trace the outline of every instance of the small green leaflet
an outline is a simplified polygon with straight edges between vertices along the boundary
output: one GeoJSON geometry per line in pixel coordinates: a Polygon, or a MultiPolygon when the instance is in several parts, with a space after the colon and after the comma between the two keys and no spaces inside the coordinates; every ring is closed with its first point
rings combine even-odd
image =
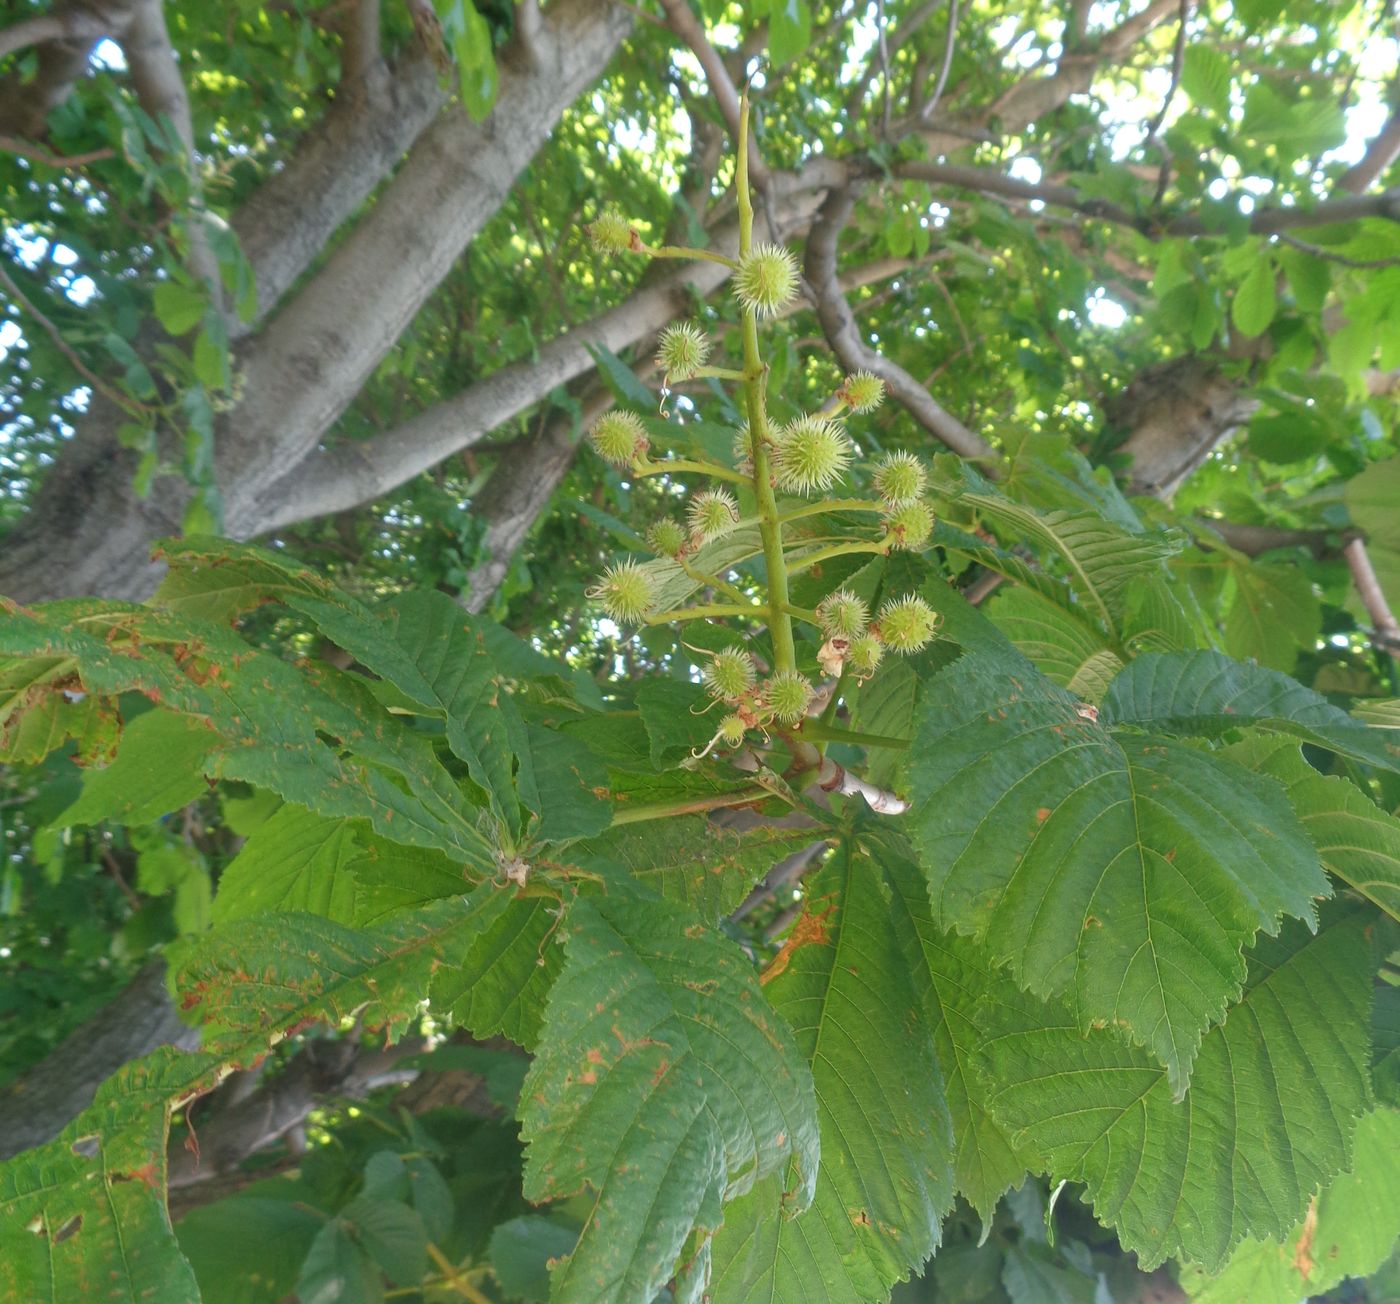
{"type": "Polygon", "coordinates": [[[1371,1107],[1369,1048],[1358,1030],[1368,1023],[1373,963],[1366,932],[1373,915],[1366,909],[1334,912],[1314,936],[1292,924],[1279,940],[1266,940],[1251,954],[1249,988],[1222,1025],[1211,1030],[1202,1043],[1189,1092],[1176,1102],[1166,1071],[1107,1029],[1084,1036],[1070,1010],[1048,1004],[1038,1018],[985,1019],[985,1067],[999,1085],[991,1099],[992,1112],[1039,1156],[1052,1180],[1083,1181],[1097,1216],[1149,1270],[1169,1257],[1188,1259],[1216,1272],[1243,1237],[1280,1238],[1302,1217],[1312,1194],[1350,1162],[1356,1119],[1371,1107]]]}
{"type": "Polygon", "coordinates": [[[1314,850],[1277,786],[1222,758],[1170,740],[1108,730],[1071,696],[1036,674],[1003,673],[964,658],[925,686],[910,768],[912,838],[929,880],[936,921],[984,940],[994,962],[1008,964],[1020,983],[1041,996],[1072,991],[1081,1029],[1102,1021],[1124,1025],[1168,1067],[1175,1095],[1184,1093],[1200,1036],[1222,1017],[1246,976],[1241,951],[1262,930],[1273,934],[1285,914],[1312,921],[1315,901],[1331,891],[1314,850]]]}
{"type": "Polygon", "coordinates": [[[560,1198],[591,1186],[598,1198],[572,1256],[554,1271],[551,1298],[560,1303],[649,1300],[665,1285],[693,1228],[712,1231],[721,1224],[721,1204],[769,1174],[796,1169],[796,1205],[810,1203],[817,1175],[818,1141],[811,1075],[784,1024],[768,1005],[742,952],[683,908],[660,902],[630,902],[614,897],[578,900],[570,912],[566,965],[550,995],[543,1034],[522,1093],[522,1133],[528,1145],[524,1192],[532,1202],[560,1198]]]}
{"type": "Polygon", "coordinates": [[[821,1133],[821,1162],[813,1206],[794,1220],[781,1217],[780,1192],[765,1184],[726,1211],[725,1225],[711,1246],[713,1276],[707,1296],[718,1304],[742,1301],[819,1299],[883,1302],[893,1284],[919,1269],[936,1248],[942,1220],[953,1202],[952,1129],[927,1013],[901,947],[894,944],[889,889],[878,866],[848,842],[842,842],[823,869],[808,881],[807,903],[773,969],[765,993],[793,1030],[797,1048],[811,1062],[821,1133]]]}

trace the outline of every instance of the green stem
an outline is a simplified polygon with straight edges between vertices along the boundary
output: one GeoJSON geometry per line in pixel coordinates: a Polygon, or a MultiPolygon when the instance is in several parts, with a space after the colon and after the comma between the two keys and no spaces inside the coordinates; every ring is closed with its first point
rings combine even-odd
{"type": "MultiPolygon", "coordinates": [[[[785,563],[781,526],[768,462],[769,430],[765,398],[767,374],[759,348],[756,312],[746,307],[741,314],[743,349],[745,402],[749,420],[753,486],[755,494],[768,583],[770,634],[773,642],[775,670],[796,671],[796,654],[791,619],[788,613],[788,573],[785,563]]],[[[753,237],[753,208],[748,179],[749,103],[747,88],[741,99],[737,146],[736,187],[740,219],[739,250],[741,260],[750,253],[753,237]]]]}
{"type": "MultiPolygon", "coordinates": [[[[817,721],[811,722],[804,731],[810,736],[815,736],[813,729],[819,731],[830,727],[836,715],[843,690],[848,678],[848,667],[843,664],[840,674],[822,714],[817,721]]],[[[819,753],[825,758],[827,741],[819,738],[817,745],[819,753]]]]}
{"type": "Polygon", "coordinates": [[[640,252],[653,258],[657,258],[710,261],[734,269],[738,265],[736,261],[724,255],[712,251],[689,247],[669,246],[651,247],[643,245],[640,252]]]}
{"type": "Polygon", "coordinates": [[[834,742],[842,742],[869,747],[876,747],[900,750],[910,747],[910,740],[843,729],[829,724],[824,715],[821,719],[804,723],[802,732],[805,737],[834,742]]]}
{"type": "Polygon", "coordinates": [[[615,811],[611,825],[616,826],[654,820],[748,804],[770,798],[775,795],[769,788],[755,785],[729,793],[657,803],[629,808],[623,806],[615,811]]]}
{"type": "Polygon", "coordinates": [[[715,575],[712,575],[693,566],[681,556],[674,559],[687,575],[699,582],[713,587],[723,592],[740,603],[749,604],[751,600],[748,595],[734,585],[715,575]]]}
{"type": "Polygon", "coordinates": [[[809,504],[781,513],[778,519],[783,523],[827,513],[842,511],[866,511],[883,513],[886,509],[886,504],[876,500],[845,499],[825,501],[809,504]]]}
{"type": "Polygon", "coordinates": [[[714,378],[739,382],[746,379],[745,373],[739,370],[729,368],[709,366],[703,366],[696,369],[693,374],[693,378],[714,378]]]}
{"type": "Polygon", "coordinates": [[[650,615],[644,618],[644,623],[650,625],[664,624],[683,619],[719,618],[733,616],[755,619],[759,618],[767,609],[763,604],[714,604],[674,609],[650,615]]]}
{"type": "Polygon", "coordinates": [[[820,628],[820,622],[814,610],[789,605],[784,608],[787,614],[791,617],[813,626],[820,628]]]}
{"type": "Polygon", "coordinates": [[[633,464],[632,472],[638,478],[681,471],[697,472],[716,478],[744,485],[749,485],[749,477],[731,469],[708,461],[676,458],[669,458],[658,461],[646,461],[633,464]]]}
{"type": "Polygon", "coordinates": [[[787,563],[787,573],[794,575],[819,563],[841,555],[864,553],[886,554],[893,540],[893,536],[888,536],[877,542],[858,542],[836,545],[806,554],[787,563]]]}

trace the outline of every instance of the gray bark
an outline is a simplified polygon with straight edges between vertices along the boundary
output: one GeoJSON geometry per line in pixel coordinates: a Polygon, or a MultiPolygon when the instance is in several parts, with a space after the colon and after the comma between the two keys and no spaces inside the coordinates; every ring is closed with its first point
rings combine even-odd
{"type": "Polygon", "coordinates": [[[98,1086],[127,1062],[166,1044],[192,1050],[198,1043],[198,1032],[180,1022],[166,991],[164,961],[157,959],[147,964],[128,987],[113,1002],[73,1032],[54,1051],[0,1093],[0,1160],[48,1141],[91,1102],[98,1086]]]}

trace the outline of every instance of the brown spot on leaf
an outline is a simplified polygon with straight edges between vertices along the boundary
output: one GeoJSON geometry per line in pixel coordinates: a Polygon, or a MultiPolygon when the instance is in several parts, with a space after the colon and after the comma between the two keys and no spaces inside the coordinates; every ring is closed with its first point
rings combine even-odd
{"type": "Polygon", "coordinates": [[[71,1238],[79,1232],[83,1223],[83,1214],[75,1214],[60,1225],[53,1235],[53,1243],[58,1244],[71,1238]]]}
{"type": "Polygon", "coordinates": [[[1049,808],[1041,807],[1036,810],[1036,817],[1037,823],[1042,823],[1049,818],[1052,812],[1049,808]]]}
{"type": "Polygon", "coordinates": [[[1312,1255],[1317,1223],[1317,1201],[1315,1197],[1309,1205],[1293,1256],[1293,1265],[1306,1283],[1316,1265],[1312,1255]]]}
{"type": "Polygon", "coordinates": [[[809,907],[800,915],[791,933],[778,953],[760,975],[760,984],[766,984],[782,974],[787,968],[792,956],[800,947],[808,945],[827,945],[830,939],[826,921],[835,913],[836,906],[834,901],[819,913],[813,913],[809,907]]]}

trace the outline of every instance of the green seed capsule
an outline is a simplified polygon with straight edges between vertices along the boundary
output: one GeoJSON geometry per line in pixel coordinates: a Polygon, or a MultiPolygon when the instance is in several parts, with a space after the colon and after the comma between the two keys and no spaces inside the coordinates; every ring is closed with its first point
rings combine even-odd
{"type": "Polygon", "coordinates": [[[669,380],[680,381],[691,379],[706,362],[710,351],[710,342],[701,330],[690,323],[681,323],[668,327],[661,335],[657,358],[657,362],[669,380]]]}
{"type": "Polygon", "coordinates": [[[742,259],[733,279],[736,294],[742,304],[760,315],[771,315],[791,302],[796,296],[798,277],[796,260],[788,250],[780,245],[767,243],[754,246],[750,253],[742,259]]]}
{"type": "Polygon", "coordinates": [[[856,595],[843,588],[825,597],[816,609],[816,615],[821,628],[828,638],[835,637],[853,639],[863,634],[868,623],[869,613],[865,602],[856,595]]]}
{"type": "Polygon", "coordinates": [[[792,725],[800,722],[804,717],[813,695],[813,688],[805,676],[795,671],[781,671],[774,674],[765,684],[764,699],[772,718],[782,724],[792,725]]]}
{"type": "Polygon", "coordinates": [[[703,669],[702,675],[710,694],[718,699],[732,701],[741,697],[754,685],[756,678],[756,667],[752,658],[745,650],[730,647],[717,653],[703,669]]]}
{"type": "Polygon", "coordinates": [[[701,492],[692,499],[688,508],[688,518],[692,531],[702,539],[708,540],[720,537],[732,530],[739,520],[738,506],[734,497],[728,491],[715,489],[701,492]]]}
{"type": "Polygon", "coordinates": [[[640,623],[653,609],[655,598],[654,583],[651,575],[639,564],[629,559],[608,569],[599,584],[587,591],[587,596],[601,603],[607,615],[618,623],[629,624],[640,623]]]}
{"type": "Polygon", "coordinates": [[[878,621],[880,638],[891,650],[907,654],[918,650],[931,641],[941,621],[939,615],[921,599],[916,596],[908,596],[901,599],[889,601],[881,608],[878,621]]]}
{"type": "Polygon", "coordinates": [[[925,501],[917,500],[889,510],[883,518],[887,531],[894,536],[893,547],[901,549],[912,550],[921,546],[929,539],[935,524],[935,515],[925,501]]]}
{"type": "Polygon", "coordinates": [[[668,518],[654,522],[647,530],[646,539],[648,546],[656,556],[672,558],[676,557],[684,547],[687,538],[686,530],[677,522],[668,518]]]}
{"type": "Polygon", "coordinates": [[[876,467],[874,482],[878,495],[889,507],[898,507],[917,500],[922,494],[927,484],[927,475],[924,466],[916,456],[903,451],[887,454],[876,467]]]}
{"type": "Polygon", "coordinates": [[[644,456],[649,446],[649,440],[641,420],[632,412],[620,410],[607,413],[594,424],[588,436],[595,450],[608,462],[620,468],[630,467],[638,458],[644,456]]]}
{"type": "Polygon", "coordinates": [[[853,451],[850,441],[843,431],[832,422],[813,416],[802,416],[783,428],[770,460],[775,481],[780,488],[789,492],[803,493],[830,488],[845,471],[850,462],[853,451]]]}

